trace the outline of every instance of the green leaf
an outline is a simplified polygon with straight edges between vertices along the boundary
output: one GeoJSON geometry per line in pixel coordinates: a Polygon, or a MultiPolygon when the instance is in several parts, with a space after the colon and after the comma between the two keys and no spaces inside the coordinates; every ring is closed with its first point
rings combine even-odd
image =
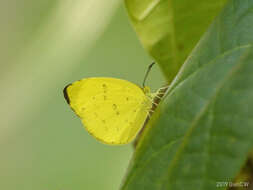
{"type": "Polygon", "coordinates": [[[168,81],[171,82],[177,73],[180,67],[194,47],[215,16],[217,15],[226,0],[182,0],[138,0],[125,0],[126,7],[132,23],[143,46],[160,66],[168,81]]]}
{"type": "MultiPolygon", "coordinates": [[[[217,182],[227,182],[232,181],[240,170],[253,146],[253,51],[252,47],[253,37],[253,0],[230,0],[221,13],[215,20],[189,57],[168,90],[165,98],[159,106],[157,111],[152,118],[141,137],[130,165],[128,173],[122,186],[122,190],[210,190],[217,189],[217,182]]],[[[218,189],[227,189],[224,185],[218,189]]]]}

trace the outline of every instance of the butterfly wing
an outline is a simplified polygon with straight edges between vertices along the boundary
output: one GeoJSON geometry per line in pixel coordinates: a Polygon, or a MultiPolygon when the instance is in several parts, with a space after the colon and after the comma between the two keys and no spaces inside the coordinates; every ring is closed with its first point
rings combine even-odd
{"type": "Polygon", "coordinates": [[[144,93],[142,89],[136,85],[130,82],[124,80],[112,78],[87,78],[73,83],[65,88],[65,97],[68,102],[77,115],[81,118],[82,122],[89,133],[99,140],[107,144],[125,144],[134,139],[138,132],[142,127],[152,103],[151,102],[144,93]]]}

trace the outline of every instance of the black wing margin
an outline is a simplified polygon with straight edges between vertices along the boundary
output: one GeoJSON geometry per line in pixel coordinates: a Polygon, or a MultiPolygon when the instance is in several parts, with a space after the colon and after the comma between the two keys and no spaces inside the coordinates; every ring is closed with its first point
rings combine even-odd
{"type": "Polygon", "coordinates": [[[65,99],[68,104],[70,104],[70,100],[67,92],[67,88],[71,85],[73,84],[68,84],[63,90],[63,94],[65,99]]]}

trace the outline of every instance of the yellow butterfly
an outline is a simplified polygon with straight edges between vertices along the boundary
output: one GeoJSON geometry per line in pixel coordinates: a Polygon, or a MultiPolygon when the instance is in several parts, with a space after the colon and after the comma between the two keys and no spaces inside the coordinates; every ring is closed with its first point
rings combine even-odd
{"type": "Polygon", "coordinates": [[[130,82],[121,79],[101,77],[95,78],[88,78],[77,81],[69,85],[64,88],[64,96],[69,105],[80,118],[87,131],[98,140],[106,144],[112,144],[117,145],[122,144],[126,144],[132,141],[139,132],[148,116],[153,104],[153,100],[157,93],[150,93],[149,87],[145,86],[142,88],[130,82]]]}

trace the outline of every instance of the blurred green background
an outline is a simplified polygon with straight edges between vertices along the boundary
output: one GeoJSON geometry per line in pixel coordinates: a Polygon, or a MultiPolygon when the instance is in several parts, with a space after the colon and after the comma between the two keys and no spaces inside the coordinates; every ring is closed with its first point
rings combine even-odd
{"type": "MultiPolygon", "coordinates": [[[[109,0],[105,1],[95,0],[76,1],[64,0],[59,1],[55,0],[9,0],[0,2],[0,19],[1,23],[0,38],[0,83],[1,87],[0,100],[0,152],[0,189],[9,190],[112,190],[118,189],[127,169],[133,150],[132,145],[116,146],[110,146],[102,144],[89,135],[83,128],[81,123],[66,103],[63,97],[62,91],[65,85],[85,77],[104,76],[122,78],[141,85],[147,67],[152,61],[141,46],[129,22],[123,3],[117,0],[109,0]]],[[[165,83],[157,65],[152,70],[147,83],[154,90],[165,83]]]]}

